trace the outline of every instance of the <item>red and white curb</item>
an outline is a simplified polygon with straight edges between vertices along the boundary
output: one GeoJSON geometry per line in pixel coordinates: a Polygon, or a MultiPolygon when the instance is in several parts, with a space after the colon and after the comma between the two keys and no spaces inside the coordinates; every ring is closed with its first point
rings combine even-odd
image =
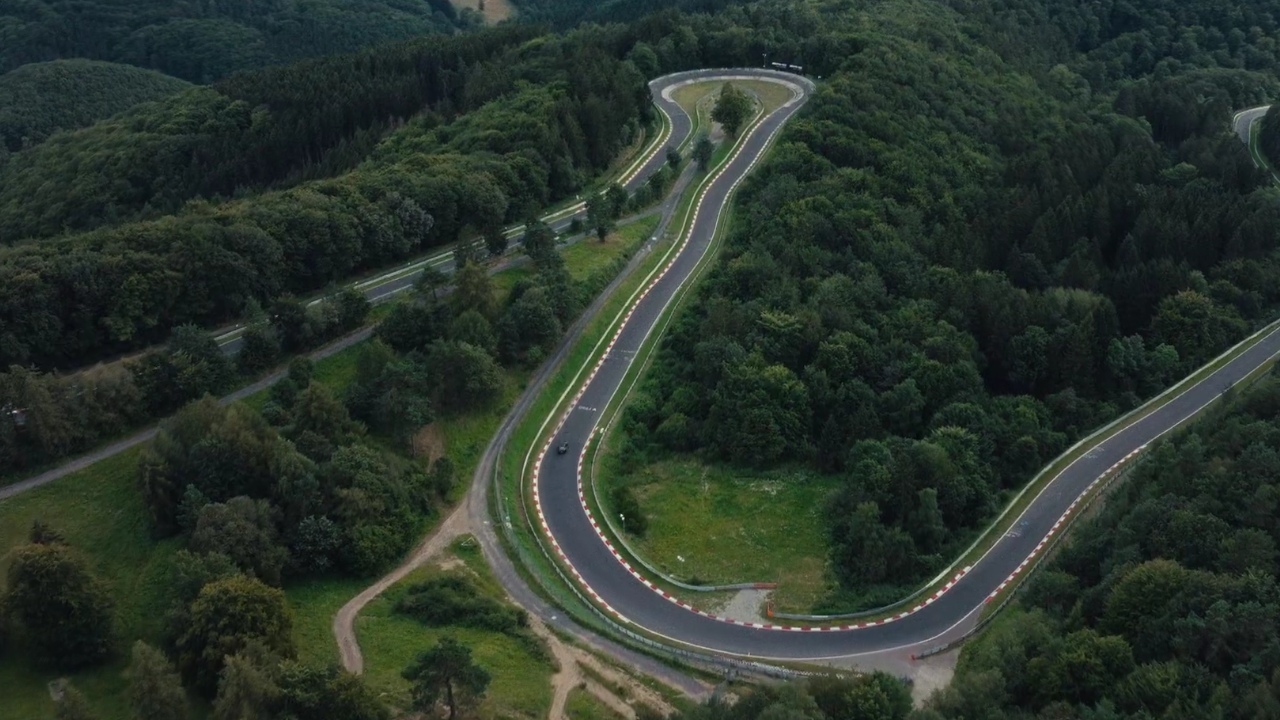
{"type": "Polygon", "coordinates": [[[1148,446],[1144,443],[1129,453],[1111,466],[1091,482],[1072,502],[1028,556],[1014,569],[1012,573],[989,594],[985,602],[990,603],[1023,572],[1034,563],[1035,559],[1047,547],[1054,535],[1061,531],[1069,521],[1071,516],[1081,504],[1085,502],[1088,495],[1102,482],[1111,476],[1125,463],[1140,453],[1148,446]]]}

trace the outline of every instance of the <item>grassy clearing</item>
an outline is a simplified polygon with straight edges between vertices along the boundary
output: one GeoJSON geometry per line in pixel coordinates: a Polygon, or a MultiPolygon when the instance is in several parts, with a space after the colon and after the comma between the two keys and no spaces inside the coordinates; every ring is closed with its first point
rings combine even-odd
{"type": "Polygon", "coordinates": [[[599,700],[589,692],[579,686],[571,690],[567,698],[565,708],[565,714],[569,720],[621,720],[622,716],[599,700]]]}
{"type": "MultiPolygon", "coordinates": [[[[450,634],[472,649],[474,660],[493,675],[489,690],[477,712],[480,718],[544,718],[551,703],[550,678],[555,669],[547,653],[540,657],[532,653],[525,642],[500,633],[461,627],[428,627],[410,617],[394,613],[393,608],[410,586],[442,572],[440,568],[433,566],[416,570],[367,607],[356,620],[357,633],[365,653],[365,676],[368,683],[392,705],[404,709],[408,707],[410,685],[399,673],[413,661],[417,654],[431,647],[442,637],[450,634]]],[[[478,544],[469,536],[464,536],[453,547],[455,554],[476,577],[478,587],[487,595],[504,599],[501,587],[490,573],[480,553],[478,544]]]]}
{"type": "MultiPolygon", "coordinates": [[[[766,114],[779,107],[791,98],[792,94],[789,88],[777,83],[760,80],[735,80],[730,83],[738,88],[756,96],[766,114]]],[[[672,99],[693,118],[698,111],[699,103],[709,96],[718,95],[723,84],[719,81],[708,81],[690,84],[672,91],[672,99]]]]}
{"type": "Polygon", "coordinates": [[[459,500],[470,487],[470,480],[487,445],[528,380],[529,372],[525,370],[508,370],[505,374],[505,382],[500,399],[491,407],[483,411],[445,418],[439,424],[445,452],[456,469],[458,479],[453,490],[453,500],[459,500]]]}
{"type": "MultiPolygon", "coordinates": [[[[645,538],[629,538],[632,547],[664,573],[693,584],[725,584],[745,582],[778,582],[772,598],[777,609],[810,608],[826,593],[826,542],[822,512],[826,497],[838,486],[838,479],[796,469],[749,474],[714,465],[705,465],[690,457],[677,457],[648,465],[625,478],[607,463],[600,476],[630,484],[650,523],[645,538]]],[[[607,481],[601,490],[607,499],[607,481]]]]}
{"type": "Polygon", "coordinates": [[[694,117],[698,103],[706,97],[719,90],[721,83],[712,81],[694,83],[678,88],[672,91],[671,97],[690,117],[694,117]]]}
{"type": "MultiPolygon", "coordinates": [[[[359,343],[313,363],[313,379],[329,388],[340,397],[354,381],[356,376],[358,352],[356,349],[364,343],[359,343]]],[[[259,391],[240,401],[256,411],[260,411],[269,398],[270,388],[259,391]]]]}
{"type": "MultiPolygon", "coordinates": [[[[0,555],[6,556],[11,548],[24,543],[33,520],[40,519],[63,533],[67,541],[86,557],[93,573],[109,583],[116,606],[117,657],[103,665],[68,675],[103,718],[124,718],[127,714],[124,695],[125,682],[121,675],[128,646],[136,637],[154,641],[160,636],[167,599],[168,567],[179,545],[176,541],[151,541],[147,514],[135,484],[140,449],[135,448],[62,479],[0,503],[0,555]]],[[[14,649],[0,657],[0,720],[41,720],[54,717],[54,706],[47,693],[47,683],[61,674],[31,669],[14,649]]],[[[4,580],[10,560],[0,557],[0,586],[4,580]]]]}
{"type": "Polygon", "coordinates": [[[370,583],[369,578],[353,578],[334,576],[286,586],[285,591],[294,613],[293,636],[299,661],[322,666],[340,663],[340,657],[332,629],[332,622],[338,611],[346,602],[366,588],[370,583]]]}
{"type": "Polygon", "coordinates": [[[652,215],[632,223],[621,226],[614,232],[608,235],[602,244],[593,237],[586,238],[563,249],[561,253],[568,271],[575,280],[584,280],[603,268],[609,267],[637,243],[649,236],[656,228],[660,219],[658,215],[652,215]]]}
{"type": "Polygon", "coordinates": [[[482,14],[486,23],[492,25],[510,18],[515,11],[509,0],[451,0],[451,4],[458,10],[470,9],[482,14]]]}

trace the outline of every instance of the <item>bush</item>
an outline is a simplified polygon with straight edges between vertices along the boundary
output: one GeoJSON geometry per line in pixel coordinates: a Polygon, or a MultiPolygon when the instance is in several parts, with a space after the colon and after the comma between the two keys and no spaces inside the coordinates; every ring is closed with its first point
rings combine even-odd
{"type": "Polygon", "coordinates": [[[514,635],[528,626],[527,615],[523,610],[509,606],[493,598],[481,594],[469,577],[456,573],[446,573],[410,587],[408,594],[396,604],[396,611],[410,615],[429,626],[457,625],[489,630],[514,635]]]}
{"type": "Polygon", "coordinates": [[[647,518],[641,508],[630,487],[623,485],[614,488],[610,494],[613,511],[620,516],[620,520],[624,531],[640,537],[644,536],[647,531],[647,518]]]}

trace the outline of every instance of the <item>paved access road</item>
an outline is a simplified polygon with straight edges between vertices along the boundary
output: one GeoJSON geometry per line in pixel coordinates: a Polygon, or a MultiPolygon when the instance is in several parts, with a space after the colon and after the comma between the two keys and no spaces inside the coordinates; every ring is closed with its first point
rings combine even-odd
{"type": "MultiPolygon", "coordinates": [[[[1169,392],[1169,401],[1087,453],[1052,480],[1015,522],[1012,530],[946,591],[888,621],[840,628],[789,628],[739,623],[696,612],[670,599],[629,568],[604,541],[581,499],[581,458],[585,445],[597,429],[601,412],[615,395],[636,352],[649,336],[663,312],[709,248],[732,188],[749,172],[783,124],[799,109],[813,87],[805,80],[789,77],[800,93],[794,102],[765,117],[750,133],[738,154],[708,187],[684,247],[666,271],[634,305],[606,355],[578,391],[578,397],[556,431],[548,435],[534,470],[534,497],[545,528],[544,541],[550,540],[598,603],[621,622],[678,643],[727,654],[776,659],[833,659],[875,654],[907,655],[958,637],[978,620],[979,610],[1038,549],[1093,481],[1185,420],[1280,351],[1280,331],[1273,331],[1201,382],[1169,392]],[[561,456],[554,449],[565,441],[571,450],[561,456]]],[[[657,98],[664,110],[675,117],[681,112],[668,99],[657,98]]]]}

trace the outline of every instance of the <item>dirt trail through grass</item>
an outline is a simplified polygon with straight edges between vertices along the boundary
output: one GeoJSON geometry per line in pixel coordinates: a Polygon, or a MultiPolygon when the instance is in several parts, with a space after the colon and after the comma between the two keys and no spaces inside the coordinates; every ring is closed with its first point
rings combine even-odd
{"type": "Polygon", "coordinates": [[[635,704],[644,705],[666,717],[675,710],[661,695],[639,682],[632,676],[607,666],[591,654],[564,642],[548,630],[536,616],[530,616],[530,626],[548,645],[560,668],[552,678],[553,697],[548,720],[568,720],[566,706],[570,693],[576,688],[581,687],[616,713],[629,720],[637,716],[635,704]]]}
{"type": "Polygon", "coordinates": [[[333,623],[333,632],[338,644],[343,668],[358,675],[363,672],[363,658],[354,629],[355,620],[366,605],[394,584],[444,550],[460,535],[471,532],[471,522],[465,504],[459,504],[431,535],[424,539],[403,563],[346,603],[335,616],[333,623]]]}
{"type": "MultiPolygon", "coordinates": [[[[587,651],[567,643],[549,630],[536,615],[529,615],[531,629],[548,645],[560,669],[551,679],[553,698],[548,717],[552,720],[568,720],[565,708],[569,693],[580,686],[618,714],[629,720],[636,718],[635,704],[641,704],[667,715],[675,710],[660,694],[643,684],[635,677],[607,665],[587,651]]],[[[333,631],[339,646],[342,664],[348,671],[359,674],[364,670],[363,656],[354,629],[356,619],[368,604],[408,574],[434,560],[446,568],[460,564],[458,559],[443,556],[456,538],[471,532],[472,520],[465,504],[459,504],[431,535],[422,542],[401,565],[371,585],[341,608],[336,615],[333,624],[333,631]]]]}

